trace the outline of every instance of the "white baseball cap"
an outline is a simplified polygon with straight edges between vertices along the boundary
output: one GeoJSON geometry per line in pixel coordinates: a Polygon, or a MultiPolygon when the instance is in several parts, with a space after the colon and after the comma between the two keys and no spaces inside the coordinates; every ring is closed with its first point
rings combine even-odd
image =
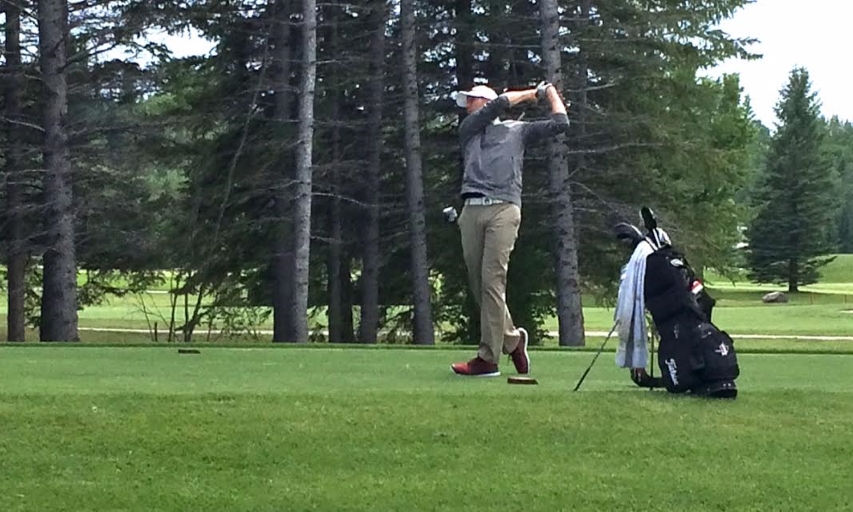
{"type": "Polygon", "coordinates": [[[483,98],[489,100],[493,100],[498,97],[497,93],[490,87],[483,85],[478,85],[473,87],[470,91],[458,91],[455,98],[458,106],[462,108],[466,107],[467,101],[467,97],[483,98]]]}

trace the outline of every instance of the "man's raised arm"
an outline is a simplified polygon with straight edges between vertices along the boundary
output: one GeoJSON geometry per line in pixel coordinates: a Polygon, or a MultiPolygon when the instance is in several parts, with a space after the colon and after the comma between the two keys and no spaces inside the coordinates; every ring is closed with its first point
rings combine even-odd
{"type": "Polygon", "coordinates": [[[507,91],[500,95],[495,99],[489,102],[477,111],[470,114],[461,122],[459,129],[459,135],[463,144],[469,139],[477,134],[489,124],[493,122],[498,116],[510,107],[526,101],[536,101],[536,89],[528,89],[530,90],[512,91],[507,91]]]}
{"type": "Polygon", "coordinates": [[[530,122],[525,125],[524,132],[525,143],[531,142],[561,133],[567,131],[569,124],[566,107],[556,88],[552,85],[546,83],[543,87],[542,93],[549,101],[551,108],[551,118],[547,120],[530,122]]]}
{"type": "Polygon", "coordinates": [[[508,100],[503,94],[485,104],[482,108],[466,116],[460,124],[459,129],[459,137],[463,144],[482,130],[491,123],[503,112],[511,105],[508,100]]]}

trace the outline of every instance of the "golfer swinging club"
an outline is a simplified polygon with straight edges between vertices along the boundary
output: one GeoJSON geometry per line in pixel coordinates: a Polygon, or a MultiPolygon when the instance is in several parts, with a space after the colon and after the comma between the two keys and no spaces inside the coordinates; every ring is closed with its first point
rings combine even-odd
{"type": "Polygon", "coordinates": [[[453,364],[452,369],[456,374],[471,376],[500,376],[498,361],[502,353],[509,354],[518,374],[528,374],[530,367],[528,351],[529,336],[526,330],[515,326],[506,304],[506,284],[509,259],[517,238],[521,216],[522,168],[525,150],[530,144],[567,130],[569,123],[564,103],[553,85],[543,82],[533,89],[505,92],[500,95],[487,86],[479,85],[455,95],[459,107],[466,108],[469,115],[459,125],[459,136],[464,158],[464,172],[461,193],[464,205],[458,220],[464,257],[471,289],[480,311],[481,337],[477,356],[470,361],[453,364]],[[547,97],[551,108],[551,119],[533,122],[501,121],[498,117],[510,107],[525,102],[535,102],[547,97]]]}

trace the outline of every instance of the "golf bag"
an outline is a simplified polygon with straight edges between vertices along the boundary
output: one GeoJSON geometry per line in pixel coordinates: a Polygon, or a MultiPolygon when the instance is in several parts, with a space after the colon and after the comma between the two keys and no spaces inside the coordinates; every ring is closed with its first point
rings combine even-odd
{"type": "Polygon", "coordinates": [[[671,393],[690,393],[707,397],[734,398],[738,394],[735,382],[740,373],[733,341],[729,335],[715,326],[712,321],[712,313],[716,301],[709,295],[684,256],[673,247],[664,232],[657,227],[650,210],[644,209],[644,218],[649,235],[644,235],[634,226],[627,224],[616,225],[617,238],[633,239],[635,246],[642,241],[648,242],[654,250],[646,258],[643,294],[646,310],[650,313],[659,338],[657,350],[657,363],[661,373],[660,378],[651,378],[643,371],[631,371],[632,380],[641,387],[663,387],[671,393]]]}

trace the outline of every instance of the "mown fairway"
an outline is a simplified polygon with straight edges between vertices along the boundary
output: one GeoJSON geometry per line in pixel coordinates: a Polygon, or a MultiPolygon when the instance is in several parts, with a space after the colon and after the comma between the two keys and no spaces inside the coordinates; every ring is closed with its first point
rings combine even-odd
{"type": "Polygon", "coordinates": [[[710,402],[639,390],[613,364],[612,353],[602,354],[579,393],[570,392],[593,354],[534,351],[533,374],[540,379],[540,386],[508,386],[505,378],[468,380],[450,374],[448,363],[471,355],[470,351],[442,350],[284,348],[248,349],[202,348],[198,355],[178,355],[175,348],[9,346],[0,349],[0,511],[118,510],[151,511],[378,510],[849,510],[853,505],[849,484],[853,479],[853,355],[742,355],[741,395],[735,402],[710,402]]]}

